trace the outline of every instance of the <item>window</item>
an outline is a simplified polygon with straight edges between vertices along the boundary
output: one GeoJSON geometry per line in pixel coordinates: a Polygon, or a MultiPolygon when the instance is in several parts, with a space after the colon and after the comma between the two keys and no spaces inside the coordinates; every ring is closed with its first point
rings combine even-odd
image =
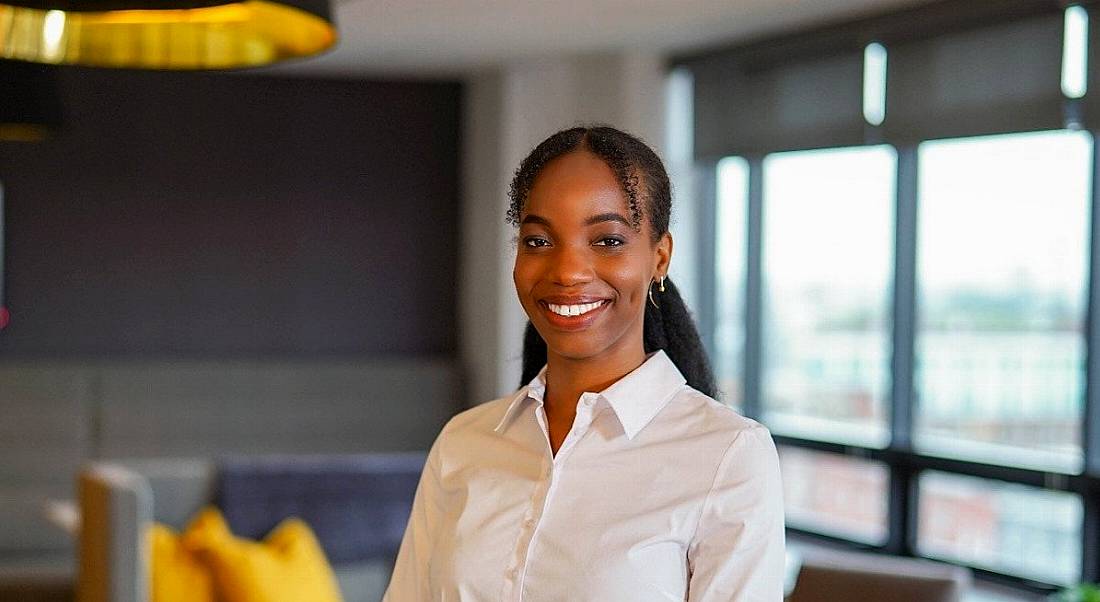
{"type": "Polygon", "coordinates": [[[753,225],[749,162],[735,157],[718,163],[717,204],[721,235],[718,245],[718,370],[734,384],[759,379],[759,405],[744,399],[746,412],[759,416],[779,440],[789,527],[882,548],[916,542],[912,552],[1015,577],[1028,584],[1068,585],[1082,579],[1083,504],[1080,495],[1010,482],[1036,474],[1078,474],[1084,469],[1081,427],[1084,421],[1087,295],[1093,142],[1087,132],[1064,130],[929,141],[910,148],[908,162],[888,145],[773,153],[762,158],[759,223],[753,225]],[[745,305],[753,294],[760,298],[760,338],[756,347],[746,342],[745,305]],[[894,295],[907,276],[898,272],[907,239],[911,245],[910,290],[915,291],[908,312],[894,295]],[[743,250],[753,227],[759,228],[759,287],[745,289],[753,249],[743,250]],[[913,517],[890,517],[891,501],[916,494],[913,517]],[[893,401],[891,385],[911,374],[912,397],[893,401]],[[745,373],[749,353],[760,354],[759,374],[745,373]],[[892,411],[910,412],[912,425],[891,418],[892,411]],[[897,192],[913,181],[908,208],[897,192]],[[909,362],[896,359],[908,343],[914,352],[909,362]],[[895,446],[897,436],[913,441],[912,451],[895,446]]]}
{"type": "Polygon", "coordinates": [[[935,3],[835,27],[682,58],[695,77],[694,155],[699,165],[713,169],[718,231],[712,280],[714,319],[716,369],[743,413],[769,426],[780,448],[789,528],[894,554],[935,558],[974,567],[978,574],[1037,594],[1100,577],[1100,335],[1100,249],[1092,237],[1100,228],[1094,137],[1100,129],[1100,100],[1090,68],[1100,63],[1100,46],[1088,41],[1100,8],[1009,1],[1005,4],[935,3]]]}
{"type": "Polygon", "coordinates": [[[1058,131],[926,142],[919,146],[918,291],[916,358],[917,421],[916,442],[921,451],[990,462],[1073,473],[1082,469],[1081,422],[1083,417],[1085,325],[1090,180],[1092,141],[1086,132],[1058,131]]]}
{"type": "Polygon", "coordinates": [[[817,452],[793,447],[779,446],[779,455],[784,484],[784,500],[787,524],[876,545],[884,543],[887,537],[887,489],[889,478],[888,468],[883,464],[842,455],[817,452]]]}
{"type": "Polygon", "coordinates": [[[918,547],[923,554],[943,559],[959,561],[976,566],[1024,576],[1037,580],[1071,586],[1081,578],[1081,539],[1082,505],[1078,496],[1015,484],[929,471],[920,476],[918,547]]]}
{"type": "Polygon", "coordinates": [[[742,409],[744,348],[744,300],[746,233],[749,169],[747,162],[737,156],[722,159],[717,168],[718,186],[716,255],[717,254],[717,304],[715,331],[715,370],[719,388],[724,401],[736,409],[742,409]]]}
{"type": "Polygon", "coordinates": [[[770,154],[764,161],[763,242],[763,359],[762,392],[765,422],[774,430],[788,434],[882,447],[888,442],[885,413],[889,368],[889,291],[893,260],[893,219],[896,155],[889,146],[867,147],[770,154]]]}

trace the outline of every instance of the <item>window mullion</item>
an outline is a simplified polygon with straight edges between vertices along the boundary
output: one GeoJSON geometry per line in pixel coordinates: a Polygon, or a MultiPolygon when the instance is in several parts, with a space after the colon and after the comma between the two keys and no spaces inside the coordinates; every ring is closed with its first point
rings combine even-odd
{"type": "Polygon", "coordinates": [[[763,413],[762,386],[762,355],[764,351],[761,326],[763,291],[762,258],[763,202],[763,156],[746,157],[749,167],[746,236],[745,328],[744,377],[744,415],[756,419],[761,418],[763,413]]]}
{"type": "Polygon", "coordinates": [[[916,147],[906,146],[898,149],[895,222],[895,263],[892,302],[892,344],[890,414],[889,423],[891,435],[890,452],[893,459],[890,463],[891,479],[888,506],[889,539],[886,546],[893,554],[915,555],[915,537],[917,526],[917,475],[910,462],[905,460],[912,449],[913,402],[915,398],[913,386],[916,285],[917,157],[916,147]]]}
{"type": "Polygon", "coordinates": [[[716,161],[709,160],[697,163],[694,178],[694,187],[697,197],[694,225],[698,261],[693,276],[697,284],[696,297],[696,319],[700,329],[701,338],[710,358],[717,358],[715,332],[718,323],[716,302],[718,294],[717,287],[717,275],[719,267],[717,263],[717,238],[726,234],[718,231],[717,218],[718,193],[717,188],[718,170],[716,161]]]}
{"type": "MultiPolygon", "coordinates": [[[[1100,442],[1096,441],[1100,434],[1100,386],[1095,385],[1095,380],[1100,377],[1100,239],[1100,186],[1096,185],[1100,177],[1100,155],[1093,146],[1092,154],[1092,177],[1090,182],[1089,279],[1087,284],[1088,298],[1086,318],[1086,368],[1084,410],[1081,440],[1085,471],[1092,485],[1092,494],[1097,493],[1097,482],[1100,477],[1100,442]]],[[[1083,546],[1082,579],[1094,582],[1100,580],[1100,505],[1095,495],[1086,495],[1084,499],[1084,522],[1082,526],[1083,546]]],[[[1093,132],[1093,140],[1097,138],[1100,132],[1093,132]]]]}
{"type": "Polygon", "coordinates": [[[1082,569],[1082,581],[1093,583],[1100,582],[1100,487],[1093,478],[1088,487],[1089,493],[1083,497],[1084,523],[1082,527],[1083,540],[1082,545],[1083,560],[1082,569]]]}
{"type": "Polygon", "coordinates": [[[918,178],[917,151],[913,146],[898,148],[898,163],[895,224],[895,268],[893,292],[892,325],[892,353],[891,370],[892,376],[890,413],[891,451],[908,452],[912,450],[912,437],[915,395],[914,390],[914,339],[916,323],[916,258],[918,178]]]}

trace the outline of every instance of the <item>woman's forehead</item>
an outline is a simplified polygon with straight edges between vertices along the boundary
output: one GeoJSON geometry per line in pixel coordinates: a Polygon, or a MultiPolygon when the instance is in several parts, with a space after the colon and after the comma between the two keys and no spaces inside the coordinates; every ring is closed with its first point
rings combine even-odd
{"type": "Polygon", "coordinates": [[[602,159],[588,151],[575,151],[549,161],[536,177],[524,205],[522,214],[537,214],[543,217],[554,214],[563,218],[570,217],[584,219],[592,215],[614,212],[630,215],[630,207],[622,186],[614,171],[602,159]]]}

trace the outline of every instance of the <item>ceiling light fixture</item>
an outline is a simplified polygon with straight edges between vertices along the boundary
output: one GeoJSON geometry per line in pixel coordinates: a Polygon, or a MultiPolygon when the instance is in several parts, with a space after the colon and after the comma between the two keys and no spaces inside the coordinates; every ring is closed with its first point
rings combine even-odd
{"type": "Polygon", "coordinates": [[[160,69],[223,69],[264,65],[287,59],[312,55],[326,50],[335,43],[337,37],[328,0],[242,0],[231,2],[212,0],[0,0],[0,58],[54,64],[68,64],[102,67],[160,69]]]}

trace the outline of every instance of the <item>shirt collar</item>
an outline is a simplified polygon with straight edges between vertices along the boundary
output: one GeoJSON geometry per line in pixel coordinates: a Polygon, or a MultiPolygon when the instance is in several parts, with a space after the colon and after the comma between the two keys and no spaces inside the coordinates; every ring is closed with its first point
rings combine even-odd
{"type": "Polygon", "coordinates": [[[663,350],[658,350],[650,355],[643,364],[600,393],[601,397],[605,399],[615,412],[628,439],[633,439],[664,407],[672,397],[686,382],[683,375],[663,350]]]}
{"type": "MultiPolygon", "coordinates": [[[[612,408],[619,420],[628,439],[633,439],[659,412],[686,382],[683,375],[662,349],[650,354],[643,364],[607,388],[599,394],[612,408]]],[[[524,387],[516,393],[494,431],[501,432],[506,424],[529,399],[542,404],[546,385],[545,378],[546,366],[524,387]]]]}
{"type": "Polygon", "coordinates": [[[534,378],[525,386],[518,390],[512,399],[501,419],[494,429],[495,432],[501,432],[504,427],[519,410],[524,405],[527,400],[531,400],[541,404],[545,390],[545,380],[546,366],[544,366],[534,378]]]}

